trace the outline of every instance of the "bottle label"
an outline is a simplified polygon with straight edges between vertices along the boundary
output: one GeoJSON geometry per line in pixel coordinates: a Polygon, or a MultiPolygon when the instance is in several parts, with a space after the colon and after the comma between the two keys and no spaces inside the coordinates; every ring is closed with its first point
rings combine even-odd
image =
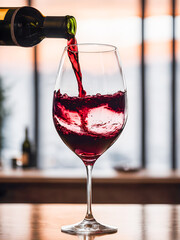
{"type": "Polygon", "coordinates": [[[1,9],[0,12],[0,20],[4,20],[5,17],[7,12],[8,12],[9,9],[1,9]]]}
{"type": "Polygon", "coordinates": [[[22,160],[22,166],[27,166],[29,162],[29,154],[27,153],[23,153],[22,156],[21,162],[22,160]]]}

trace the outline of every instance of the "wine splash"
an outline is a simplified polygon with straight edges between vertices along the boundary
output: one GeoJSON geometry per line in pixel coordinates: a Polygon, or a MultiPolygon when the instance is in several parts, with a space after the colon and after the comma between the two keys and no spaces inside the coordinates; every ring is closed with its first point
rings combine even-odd
{"type": "Polygon", "coordinates": [[[124,127],[125,123],[125,110],[126,92],[122,92],[120,91],[112,95],[101,95],[99,94],[91,96],[85,96],[84,98],[78,97],[71,97],[66,94],[62,95],[59,90],[54,92],[53,109],[53,118],[56,129],[59,135],[67,146],[81,158],[86,165],[93,165],[98,158],[104,152],[111,146],[118,137],[122,131],[124,127]]]}

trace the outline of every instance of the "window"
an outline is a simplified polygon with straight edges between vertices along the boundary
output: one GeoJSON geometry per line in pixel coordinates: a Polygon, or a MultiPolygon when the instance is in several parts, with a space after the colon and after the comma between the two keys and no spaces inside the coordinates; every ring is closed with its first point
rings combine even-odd
{"type": "MultiPolygon", "coordinates": [[[[4,122],[3,134],[4,138],[4,147],[2,153],[2,157],[3,163],[5,167],[9,165],[11,158],[15,157],[19,157],[21,152],[21,144],[25,136],[25,128],[28,127],[30,134],[30,139],[33,140],[33,121],[34,115],[33,104],[33,87],[32,83],[33,75],[33,66],[32,49],[8,46],[0,46],[0,53],[1,56],[0,61],[0,77],[2,80],[2,86],[4,90],[5,94],[5,100],[4,104],[6,111],[6,116],[4,122]]],[[[22,6],[26,4],[26,1],[9,1],[1,0],[1,7],[14,6],[22,6]]]]}
{"type": "Polygon", "coordinates": [[[176,78],[177,82],[176,97],[177,117],[176,115],[177,131],[176,136],[177,140],[177,159],[178,167],[180,167],[180,149],[178,146],[180,146],[180,120],[179,122],[180,116],[180,80],[179,82],[180,76],[180,0],[177,0],[176,3],[177,6],[176,11],[176,17],[175,19],[176,23],[175,28],[176,46],[176,59],[177,63],[176,70],[176,78]]]}
{"type": "MultiPolygon", "coordinates": [[[[39,9],[46,15],[74,15],[77,19],[78,28],[77,31],[77,38],[78,42],[102,42],[116,45],[119,49],[124,68],[128,89],[129,115],[127,124],[124,131],[118,141],[96,162],[96,167],[105,168],[120,162],[123,164],[127,162],[135,166],[140,166],[140,77],[139,69],[140,59],[140,50],[139,46],[141,41],[141,21],[138,15],[139,8],[138,1],[129,0],[127,4],[125,1],[104,1],[91,1],[87,2],[81,1],[63,1],[60,7],[58,1],[48,8],[44,1],[38,0],[34,6],[39,9]],[[128,7],[131,3],[131,8],[128,7]],[[135,107],[133,102],[136,102],[135,107]]],[[[52,98],[56,75],[59,63],[63,49],[66,44],[65,40],[51,40],[47,39],[38,46],[39,51],[40,73],[40,117],[39,121],[40,147],[39,152],[40,166],[45,167],[54,167],[58,166],[71,167],[79,167],[83,166],[81,162],[75,154],[69,150],[59,138],[53,125],[51,113],[52,105],[52,98]]]]}
{"type": "Polygon", "coordinates": [[[147,164],[149,168],[169,169],[171,166],[171,123],[172,125],[171,112],[172,108],[171,103],[171,86],[172,78],[171,72],[172,50],[171,42],[172,40],[172,25],[171,6],[171,1],[167,0],[162,2],[162,1],[147,0],[146,2],[145,19],[145,52],[146,74],[146,79],[145,77],[146,85],[146,125],[147,147],[147,164]],[[160,4],[158,8],[157,4],[160,4]]]}
{"type": "MultiPolygon", "coordinates": [[[[30,2],[45,15],[72,15],[76,17],[78,25],[77,36],[78,42],[101,42],[113,44],[118,47],[124,71],[128,92],[128,120],[124,131],[118,140],[96,163],[96,168],[106,168],[118,164],[139,167],[143,164],[149,169],[171,169],[173,158],[180,162],[180,153],[178,148],[173,148],[172,143],[177,146],[180,142],[180,109],[179,105],[180,85],[177,80],[180,74],[180,0],[163,0],[159,1],[151,0],[125,0],[115,1],[93,0],[85,1],[81,0],[75,1],[55,0],[52,5],[46,0],[36,0],[30,2]],[[175,41],[174,41],[176,61],[174,61],[176,74],[172,81],[172,52],[173,22],[175,22],[175,41]],[[173,86],[176,91],[176,103],[172,102],[173,86]],[[176,6],[176,16],[172,18],[172,8],[174,2],[176,6]],[[174,136],[172,126],[176,127],[174,136]],[[173,105],[176,109],[173,115],[173,105]],[[142,7],[144,3],[144,12],[142,7]]],[[[20,155],[21,151],[20,147],[24,137],[24,127],[29,126],[32,143],[38,142],[38,165],[42,168],[73,167],[82,167],[81,161],[66,147],[57,134],[52,122],[52,100],[55,81],[59,63],[66,40],[62,39],[47,39],[37,46],[38,90],[36,104],[34,104],[34,97],[35,87],[33,79],[33,59],[34,49],[29,49],[14,47],[1,47],[0,74],[3,79],[4,86],[7,91],[7,108],[10,112],[5,123],[4,132],[6,142],[3,152],[4,159],[9,159],[16,155],[20,155]],[[39,131],[37,136],[35,130],[39,131]],[[37,114],[37,121],[34,120],[37,114]]],[[[4,1],[1,5],[15,6],[13,1],[4,1]]],[[[19,6],[28,4],[29,1],[17,1],[19,6]]]]}

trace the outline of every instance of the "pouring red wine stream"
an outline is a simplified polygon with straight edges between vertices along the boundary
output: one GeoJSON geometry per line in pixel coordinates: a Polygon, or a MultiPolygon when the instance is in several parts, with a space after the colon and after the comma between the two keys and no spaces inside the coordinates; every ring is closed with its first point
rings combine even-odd
{"type": "Polygon", "coordinates": [[[70,38],[72,39],[68,40],[67,44],[68,48],[68,55],[73,68],[74,72],[75,73],[78,85],[79,95],[79,97],[84,97],[86,96],[86,92],[83,88],[82,81],[82,75],[80,66],[78,56],[78,51],[77,42],[76,38],[70,38]]]}

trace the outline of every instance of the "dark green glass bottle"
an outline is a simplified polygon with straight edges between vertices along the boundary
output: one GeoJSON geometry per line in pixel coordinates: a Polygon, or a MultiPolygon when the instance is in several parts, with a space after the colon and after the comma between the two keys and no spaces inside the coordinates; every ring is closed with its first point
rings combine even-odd
{"type": "Polygon", "coordinates": [[[69,39],[74,37],[76,32],[76,19],[72,16],[49,16],[45,17],[37,9],[30,7],[6,8],[0,8],[0,45],[15,45],[25,47],[29,47],[34,46],[40,42],[45,38],[62,38],[69,39]]]}
{"type": "Polygon", "coordinates": [[[28,128],[26,128],[25,131],[25,138],[22,144],[22,167],[25,168],[32,167],[32,160],[33,160],[32,158],[31,145],[28,134],[28,128]]]}

